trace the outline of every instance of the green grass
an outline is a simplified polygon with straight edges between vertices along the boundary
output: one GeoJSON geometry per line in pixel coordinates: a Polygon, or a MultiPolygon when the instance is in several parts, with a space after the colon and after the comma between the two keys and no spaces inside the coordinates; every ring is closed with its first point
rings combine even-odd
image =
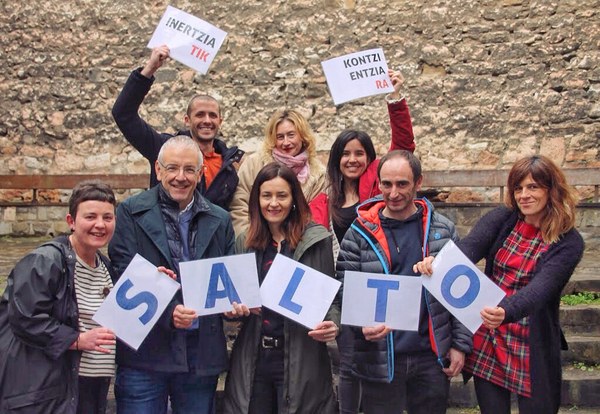
{"type": "Polygon", "coordinates": [[[561,304],[569,306],[585,304],[586,305],[600,305],[600,293],[594,292],[581,292],[574,294],[566,295],[561,298],[561,304]]]}

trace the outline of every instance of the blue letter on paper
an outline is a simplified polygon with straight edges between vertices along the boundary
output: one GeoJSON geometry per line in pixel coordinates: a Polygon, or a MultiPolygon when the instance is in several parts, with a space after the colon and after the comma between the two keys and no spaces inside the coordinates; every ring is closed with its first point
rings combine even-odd
{"type": "Polygon", "coordinates": [[[478,296],[480,289],[480,281],[476,273],[469,267],[465,265],[456,265],[449,270],[444,277],[441,284],[441,293],[445,300],[452,306],[459,309],[465,308],[471,304],[478,296]],[[451,287],[458,278],[464,275],[469,279],[469,287],[465,293],[460,297],[454,297],[451,292],[451,287]]]}
{"type": "Polygon", "coordinates": [[[138,318],[144,325],[149,322],[157,311],[158,301],[156,297],[151,293],[147,291],[143,291],[135,295],[130,299],[126,297],[126,293],[133,287],[132,281],[127,278],[118,290],[116,294],[116,303],[122,308],[126,310],[130,310],[135,308],[142,304],[147,304],[147,310],[138,318]]]}
{"type": "Polygon", "coordinates": [[[373,288],[377,289],[376,305],[375,314],[375,322],[385,322],[386,316],[388,294],[388,290],[399,290],[399,282],[395,281],[375,279],[368,279],[367,284],[367,288],[373,288]]]}
{"type": "Polygon", "coordinates": [[[212,266],[205,306],[206,309],[215,307],[216,299],[224,298],[227,297],[231,303],[236,302],[239,304],[241,301],[228,273],[224,263],[216,263],[212,266]],[[224,290],[218,290],[218,281],[220,278],[224,286],[224,290]]]}
{"type": "Polygon", "coordinates": [[[301,313],[302,306],[298,304],[293,302],[292,299],[302,279],[305,272],[301,268],[296,268],[288,285],[279,303],[279,305],[297,314],[301,313]]]}

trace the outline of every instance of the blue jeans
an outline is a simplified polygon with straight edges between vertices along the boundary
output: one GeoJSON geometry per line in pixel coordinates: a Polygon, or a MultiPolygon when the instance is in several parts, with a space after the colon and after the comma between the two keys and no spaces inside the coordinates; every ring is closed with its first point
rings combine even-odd
{"type": "Polygon", "coordinates": [[[416,354],[399,354],[395,356],[394,377],[391,383],[381,383],[361,380],[362,390],[362,406],[365,414],[381,414],[402,413],[404,407],[409,414],[442,414],[446,413],[450,382],[432,351],[416,354]]]}
{"type": "Polygon", "coordinates": [[[171,401],[171,407],[174,414],[212,414],[214,409],[214,400],[218,376],[203,376],[187,373],[165,373],[142,370],[118,366],[115,382],[115,394],[117,405],[117,413],[122,414],[166,414],[168,397],[171,401]]]}

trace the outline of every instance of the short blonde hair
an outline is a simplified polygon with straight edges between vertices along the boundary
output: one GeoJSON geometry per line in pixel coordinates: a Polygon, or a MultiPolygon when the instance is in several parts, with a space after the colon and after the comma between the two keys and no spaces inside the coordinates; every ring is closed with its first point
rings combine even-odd
{"type": "Polygon", "coordinates": [[[271,117],[265,129],[265,139],[263,142],[263,149],[266,154],[271,154],[276,145],[276,131],[279,124],[286,120],[292,123],[301,137],[303,144],[303,148],[308,154],[309,160],[313,160],[316,156],[316,139],[305,117],[299,112],[295,110],[277,110],[271,117]]]}

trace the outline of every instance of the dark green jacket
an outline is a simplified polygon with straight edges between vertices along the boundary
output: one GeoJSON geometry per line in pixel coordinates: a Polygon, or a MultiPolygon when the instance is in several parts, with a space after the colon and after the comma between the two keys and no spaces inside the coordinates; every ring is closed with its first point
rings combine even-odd
{"type": "MultiPolygon", "coordinates": [[[[318,413],[322,414],[335,413],[337,408],[334,395],[330,360],[326,344],[313,340],[307,333],[309,329],[285,318],[284,325],[284,407],[279,407],[279,414],[309,414],[318,413]]],[[[242,328],[234,345],[225,390],[225,403],[224,412],[228,414],[242,414],[248,412],[261,333],[261,317],[253,314],[244,320],[242,328]]],[[[332,249],[332,235],[323,226],[311,225],[306,230],[294,253],[293,259],[318,271],[334,277],[334,265],[332,249]]],[[[340,305],[336,299],[325,318],[334,322],[340,327],[340,305]]],[[[236,253],[245,253],[245,233],[236,240],[236,253]]],[[[256,252],[258,267],[262,261],[262,252],[256,252]]]]}

